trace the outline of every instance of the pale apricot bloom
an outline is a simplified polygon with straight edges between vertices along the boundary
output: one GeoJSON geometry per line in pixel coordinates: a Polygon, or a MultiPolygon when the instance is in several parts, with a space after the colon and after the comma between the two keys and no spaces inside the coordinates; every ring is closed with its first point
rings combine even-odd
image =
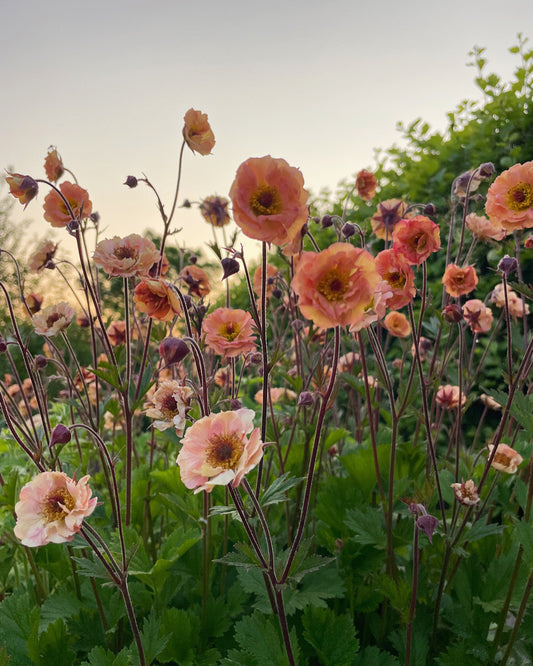
{"type": "MultiPolygon", "coordinates": [[[[436,395],[436,402],[445,409],[455,409],[459,407],[459,397],[460,391],[458,386],[448,385],[440,386],[436,395]]],[[[461,408],[466,402],[466,396],[461,392],[461,408]]]]}
{"type": "Polygon", "coordinates": [[[183,137],[189,147],[193,152],[197,152],[202,155],[206,155],[210,154],[215,144],[215,140],[213,132],[208,121],[208,116],[200,111],[191,108],[185,113],[184,120],[183,137]]]}
{"type": "Polygon", "coordinates": [[[500,225],[509,232],[516,230],[533,227],[533,161],[522,164],[516,164],[499,175],[490,186],[486,199],[485,210],[490,220],[500,225]]]}
{"type": "Polygon", "coordinates": [[[225,366],[217,370],[215,374],[214,379],[216,385],[222,388],[227,388],[231,385],[232,375],[230,366],[225,366]]]}
{"type": "Polygon", "coordinates": [[[389,248],[378,253],[375,258],[375,262],[376,268],[382,279],[386,281],[392,291],[392,295],[387,302],[387,307],[392,310],[396,310],[401,308],[411,302],[416,294],[416,289],[414,285],[414,272],[410,265],[401,254],[398,254],[393,248],[389,248]]]}
{"type": "Polygon", "coordinates": [[[36,273],[40,272],[47,266],[48,262],[52,261],[55,255],[58,245],[50,241],[45,241],[39,245],[35,252],[28,258],[28,271],[36,273]]]}
{"type": "Polygon", "coordinates": [[[354,365],[359,364],[360,362],[360,355],[356,352],[349,352],[339,357],[337,368],[338,372],[352,372],[354,365]]]}
{"type": "MultiPolygon", "coordinates": [[[[267,301],[271,296],[275,286],[274,279],[279,273],[277,267],[267,262],[266,269],[266,276],[267,280],[266,289],[267,301]]],[[[254,272],[253,279],[253,290],[260,299],[261,294],[262,272],[262,265],[259,265],[254,272]]]]}
{"type": "Polygon", "coordinates": [[[77,482],[62,472],[44,472],[39,474],[22,488],[19,500],[15,506],[17,520],[13,533],[25,546],[34,547],[41,546],[51,543],[60,543],[72,541],[76,533],[80,531],[84,518],[92,514],[97,504],[97,498],[91,498],[92,493],[87,484],[90,476],[86,475],[77,482]]]}
{"type": "Polygon", "coordinates": [[[126,278],[132,277],[147,276],[154,263],[159,262],[161,255],[152,241],[137,234],[131,234],[123,238],[116,236],[111,239],[106,239],[99,242],[96,247],[93,256],[94,263],[105,270],[110,277],[119,276],[126,278]]]}
{"type": "Polygon", "coordinates": [[[10,194],[19,200],[19,201],[26,208],[28,204],[38,193],[38,184],[34,179],[29,176],[16,173],[7,172],[8,174],[5,178],[10,190],[10,194]]]}
{"type": "Polygon", "coordinates": [[[463,304],[463,316],[473,333],[485,333],[489,331],[493,322],[493,315],[492,310],[488,307],[479,299],[470,299],[463,304]]]}
{"type": "Polygon", "coordinates": [[[181,385],[175,380],[163,381],[154,393],[152,397],[153,406],[146,411],[146,415],[150,418],[157,419],[153,422],[152,426],[161,432],[171,427],[175,428],[178,436],[182,436],[186,425],[186,418],[193,392],[191,388],[181,385]]]}
{"type": "Polygon", "coordinates": [[[490,396],[486,394],[481,394],[480,397],[481,402],[488,408],[489,408],[496,411],[501,411],[502,407],[501,406],[495,399],[490,396]]]}
{"type": "Polygon", "coordinates": [[[254,411],[245,408],[234,411],[224,412],[203,417],[190,426],[182,440],[182,448],[177,458],[182,481],[187,488],[194,489],[196,493],[202,491],[211,492],[214,486],[230,484],[234,487],[238,487],[244,476],[259,463],[263,455],[263,442],[261,442],[260,429],[253,427],[254,411]]]}
{"type": "Polygon", "coordinates": [[[372,216],[371,221],[372,229],[377,238],[391,241],[393,229],[400,220],[403,219],[408,208],[408,204],[400,199],[391,199],[378,203],[377,208],[377,212],[372,216]]]}
{"type": "Polygon", "coordinates": [[[110,342],[113,346],[117,346],[125,343],[126,337],[126,322],[122,320],[111,322],[106,331],[110,342]]]}
{"type": "Polygon", "coordinates": [[[54,183],[64,174],[64,168],[61,156],[59,154],[55,146],[50,146],[44,162],[44,167],[48,180],[54,183]]]}
{"type": "Polygon", "coordinates": [[[456,499],[462,504],[468,506],[476,505],[480,500],[477,488],[472,480],[470,479],[465,482],[464,480],[460,483],[452,483],[451,486],[454,492],[456,499]]]}
{"type": "Polygon", "coordinates": [[[440,231],[438,226],[427,217],[419,215],[409,219],[403,219],[398,222],[393,231],[393,248],[402,255],[409,264],[420,266],[429,256],[440,249],[440,231]]]}
{"type": "Polygon", "coordinates": [[[380,280],[376,286],[372,300],[365,309],[363,315],[356,323],[351,325],[349,329],[351,333],[356,333],[364,329],[369,328],[372,323],[382,319],[385,315],[389,301],[392,297],[393,293],[388,283],[384,280],[380,280]]]}
{"type": "MultiPolygon", "coordinates": [[[[516,320],[530,313],[530,309],[529,304],[525,303],[517,293],[508,286],[507,287],[507,297],[509,312],[512,317],[516,320]]],[[[504,284],[502,283],[496,285],[491,295],[490,301],[498,307],[505,307],[505,291],[504,284]]]]}
{"type": "Polygon", "coordinates": [[[409,336],[411,333],[411,326],[408,320],[404,314],[396,311],[392,311],[387,314],[383,322],[383,324],[390,334],[396,337],[404,338],[409,336]]]}
{"type": "MultiPolygon", "coordinates": [[[[288,400],[296,400],[297,394],[293,391],[283,387],[278,388],[269,388],[270,399],[273,405],[283,399],[288,400]]],[[[255,393],[254,398],[255,402],[259,404],[263,404],[263,390],[260,390],[255,393]]]]}
{"type": "Polygon", "coordinates": [[[215,227],[222,227],[226,225],[230,222],[230,217],[228,211],[229,200],[224,197],[214,196],[208,196],[200,203],[200,211],[204,219],[215,227]]]}
{"type": "Polygon", "coordinates": [[[200,298],[206,296],[210,293],[211,289],[208,275],[203,269],[196,265],[192,264],[184,267],[179,276],[182,281],[187,285],[189,294],[200,298]]]}
{"type": "Polygon", "coordinates": [[[364,169],[356,175],[356,186],[359,196],[366,201],[368,201],[374,197],[377,187],[377,180],[374,174],[364,169]]]}
{"type": "Polygon", "coordinates": [[[240,309],[218,308],[206,316],[202,323],[202,329],[207,346],[216,353],[228,358],[236,357],[254,350],[255,346],[255,338],[252,327],[252,318],[250,313],[240,309]]]}
{"type": "Polygon", "coordinates": [[[181,308],[179,299],[172,285],[162,279],[144,279],[136,286],[133,296],[133,301],[139,311],[144,313],[153,319],[166,322],[171,320],[181,312],[181,308]]]}
{"type": "Polygon", "coordinates": [[[230,197],[232,201],[234,220],[247,237],[281,246],[293,243],[298,237],[308,218],[308,193],[304,188],[304,179],[299,169],[292,167],[283,159],[276,159],[269,155],[259,158],[251,158],[240,165],[230,191],[230,197]]]}
{"type": "MultiPolygon", "coordinates": [[[[88,192],[76,184],[66,181],[59,186],[60,191],[68,202],[74,215],[74,219],[78,220],[89,217],[92,212],[92,202],[90,201],[88,192]]],[[[53,189],[46,196],[44,200],[44,219],[48,221],[52,227],[62,228],[66,226],[73,218],[63,198],[53,189]]]]}
{"type": "Polygon", "coordinates": [[[463,269],[455,264],[449,264],[446,268],[442,278],[442,282],[445,287],[446,294],[456,298],[469,293],[474,290],[478,282],[476,270],[473,266],[465,266],[463,269]]]}
{"type": "Polygon", "coordinates": [[[507,231],[497,222],[491,221],[485,216],[479,216],[474,213],[470,213],[466,218],[466,225],[473,235],[482,240],[490,240],[501,241],[507,235],[507,231]]]}
{"type": "Polygon", "coordinates": [[[373,305],[374,294],[381,280],[375,266],[374,258],[366,251],[346,243],[335,243],[319,253],[311,252],[303,252],[297,266],[291,286],[299,298],[298,305],[303,315],[322,328],[349,325],[356,325],[364,319],[366,310],[373,305]]]}
{"type": "MultiPolygon", "coordinates": [[[[496,453],[491,464],[494,469],[511,474],[515,473],[519,465],[523,462],[523,458],[519,453],[509,446],[501,442],[497,447],[496,453]]],[[[489,451],[488,457],[490,458],[495,445],[488,445],[489,451]]]]}
{"type": "Polygon", "coordinates": [[[67,328],[70,324],[75,315],[74,309],[66,302],[61,302],[55,305],[51,305],[45,308],[33,316],[32,321],[36,333],[42,335],[51,337],[56,335],[61,331],[67,328]]]}

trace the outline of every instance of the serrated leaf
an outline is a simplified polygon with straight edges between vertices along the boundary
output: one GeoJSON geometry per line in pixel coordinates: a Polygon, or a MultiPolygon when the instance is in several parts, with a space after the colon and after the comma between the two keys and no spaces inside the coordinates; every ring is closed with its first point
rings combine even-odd
{"type": "Polygon", "coordinates": [[[150,664],[162,653],[169,641],[170,634],[161,635],[161,623],[153,608],[149,615],[145,618],[141,635],[141,639],[145,654],[146,662],[150,664]]]}
{"type": "Polygon", "coordinates": [[[37,644],[30,642],[28,644],[28,652],[33,662],[39,666],[48,666],[53,663],[56,666],[71,666],[75,663],[76,655],[69,647],[69,638],[63,619],[59,618],[47,626],[47,628],[39,634],[37,644]]]}
{"type": "Polygon", "coordinates": [[[261,506],[265,506],[282,502],[287,501],[286,493],[292,488],[302,481],[303,481],[305,477],[293,477],[288,472],[279,477],[266,489],[261,498],[261,506]]]}
{"type": "Polygon", "coordinates": [[[330,608],[318,608],[310,606],[305,609],[302,620],[304,627],[304,638],[314,649],[321,665],[326,666],[350,666],[359,649],[359,642],[350,616],[346,614],[338,616],[330,608]]]}
{"type": "Polygon", "coordinates": [[[254,663],[261,664],[267,664],[270,666],[288,666],[289,662],[287,656],[286,651],[276,626],[274,624],[275,620],[265,616],[256,611],[251,616],[245,617],[236,624],[235,631],[235,638],[240,647],[255,660],[254,663]]]}
{"type": "Polygon", "coordinates": [[[28,642],[37,640],[37,636],[40,613],[40,608],[31,603],[29,597],[25,591],[21,590],[5,598],[0,605],[0,643],[8,645],[10,655],[15,663],[23,664],[27,662],[28,656],[28,642]]]}
{"type": "Polygon", "coordinates": [[[400,663],[396,657],[387,652],[380,651],[377,647],[373,646],[367,647],[358,654],[353,662],[353,666],[400,666],[400,663]]]}
{"type": "Polygon", "coordinates": [[[128,651],[124,649],[116,655],[110,651],[107,650],[102,647],[95,647],[89,652],[88,657],[89,661],[82,662],[80,666],[131,666],[131,660],[128,651]]]}
{"type": "Polygon", "coordinates": [[[353,540],[357,543],[363,545],[371,545],[378,549],[385,549],[386,545],[386,537],[383,522],[383,514],[376,509],[369,507],[364,511],[357,509],[353,509],[347,512],[345,523],[355,534],[353,540]]]}
{"type": "Polygon", "coordinates": [[[239,542],[234,544],[235,551],[229,552],[221,558],[215,559],[213,561],[218,563],[232,566],[243,567],[248,569],[256,567],[262,568],[261,562],[259,561],[252,548],[248,544],[239,542]]]}

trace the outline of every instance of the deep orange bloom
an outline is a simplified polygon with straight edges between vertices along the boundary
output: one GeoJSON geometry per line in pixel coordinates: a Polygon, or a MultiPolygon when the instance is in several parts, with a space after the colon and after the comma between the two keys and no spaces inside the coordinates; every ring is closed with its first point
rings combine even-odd
{"type": "MultiPolygon", "coordinates": [[[[74,214],[74,219],[80,219],[89,217],[92,212],[92,202],[90,201],[88,192],[80,186],[67,181],[59,186],[60,191],[68,202],[74,214]]],[[[65,227],[73,218],[68,209],[64,201],[56,191],[53,190],[46,195],[44,202],[44,218],[54,227],[65,227]]]]}
{"type": "Polygon", "coordinates": [[[97,244],[93,257],[94,263],[105,270],[110,277],[119,276],[127,278],[132,277],[147,276],[153,265],[160,260],[160,254],[155,245],[152,241],[137,234],[131,234],[123,238],[116,236],[111,239],[104,239],[97,244]]]}
{"type": "Polygon", "coordinates": [[[230,191],[235,222],[247,237],[281,246],[289,244],[296,240],[308,218],[308,193],[304,188],[303,176],[297,168],[291,167],[285,160],[267,156],[260,158],[251,158],[240,165],[230,191]]]}
{"type": "Polygon", "coordinates": [[[392,231],[398,222],[403,219],[408,208],[407,202],[395,198],[378,203],[377,208],[377,212],[372,216],[371,221],[372,229],[377,238],[384,240],[392,240],[392,231]]]}
{"type": "Polygon", "coordinates": [[[359,196],[365,200],[368,201],[374,197],[377,187],[377,180],[374,174],[364,169],[356,175],[356,186],[359,196]]]}
{"type": "Polygon", "coordinates": [[[303,315],[314,322],[318,326],[324,328],[347,325],[356,325],[364,319],[366,310],[373,305],[374,294],[381,279],[376,269],[374,258],[366,251],[346,243],[335,243],[319,253],[311,252],[303,252],[298,263],[291,286],[299,298],[298,305],[303,315]]]}
{"type": "Polygon", "coordinates": [[[396,251],[403,255],[409,264],[420,266],[432,253],[440,250],[440,232],[439,227],[426,216],[419,215],[409,219],[402,219],[396,226],[393,231],[393,246],[396,251]]]}
{"type": "Polygon", "coordinates": [[[143,279],[136,287],[134,291],[133,300],[138,310],[146,314],[153,319],[161,321],[171,321],[175,316],[180,314],[181,310],[179,299],[172,286],[167,282],[162,279],[143,279]]]}
{"type": "Polygon", "coordinates": [[[64,168],[61,156],[59,154],[55,146],[50,146],[44,163],[45,172],[48,180],[54,183],[64,174],[64,168]]]}
{"type": "MultiPolygon", "coordinates": [[[[460,391],[458,386],[448,385],[440,386],[436,395],[436,402],[445,409],[455,409],[459,407],[459,397],[460,391]]],[[[466,396],[461,392],[461,408],[466,402],[466,396]]]]}
{"type": "Polygon", "coordinates": [[[485,208],[486,213],[491,221],[500,225],[509,232],[516,230],[533,227],[533,161],[522,164],[516,164],[499,175],[494,181],[488,190],[485,208]]]}
{"type": "Polygon", "coordinates": [[[392,310],[400,309],[412,301],[416,293],[416,289],[414,285],[414,275],[413,270],[410,265],[401,254],[398,254],[393,248],[389,248],[378,253],[375,258],[375,262],[376,268],[382,279],[387,282],[392,291],[392,297],[387,300],[387,307],[392,310]]]}
{"type": "Polygon", "coordinates": [[[182,281],[187,285],[189,294],[200,298],[209,294],[211,290],[208,274],[203,269],[196,265],[192,264],[184,267],[179,276],[182,281]]]}
{"type": "Polygon", "coordinates": [[[453,297],[458,297],[469,293],[474,290],[478,282],[477,274],[473,266],[468,266],[461,268],[454,264],[449,264],[446,268],[442,280],[443,284],[447,293],[453,297]]]}
{"type": "Polygon", "coordinates": [[[392,336],[403,338],[408,337],[411,333],[411,325],[404,314],[396,311],[392,311],[387,314],[384,319],[383,324],[392,336]]]}
{"type": "Polygon", "coordinates": [[[36,181],[29,176],[16,173],[6,172],[9,174],[4,178],[8,184],[11,193],[26,208],[27,204],[38,194],[38,185],[36,181]]]}
{"type": "Polygon", "coordinates": [[[185,113],[184,120],[183,136],[187,144],[192,151],[200,153],[202,155],[206,155],[210,154],[215,144],[214,135],[208,121],[208,116],[200,111],[191,108],[185,113]]]}
{"type": "Polygon", "coordinates": [[[463,315],[472,332],[479,333],[484,333],[489,331],[493,322],[493,315],[492,310],[488,307],[479,299],[470,299],[463,304],[463,315]]]}
{"type": "Polygon", "coordinates": [[[208,196],[200,203],[200,211],[204,219],[215,227],[222,227],[226,225],[230,222],[230,217],[228,211],[229,200],[223,197],[215,196],[208,196]]]}
{"type": "Polygon", "coordinates": [[[204,333],[207,346],[217,353],[222,355],[226,358],[236,357],[254,350],[255,346],[255,339],[252,328],[252,318],[250,313],[240,309],[218,308],[206,316],[202,323],[202,332],[204,333]]]}
{"type": "Polygon", "coordinates": [[[473,235],[482,240],[492,240],[501,241],[509,233],[498,222],[489,220],[486,216],[479,216],[474,213],[472,213],[466,216],[466,225],[473,235]]]}

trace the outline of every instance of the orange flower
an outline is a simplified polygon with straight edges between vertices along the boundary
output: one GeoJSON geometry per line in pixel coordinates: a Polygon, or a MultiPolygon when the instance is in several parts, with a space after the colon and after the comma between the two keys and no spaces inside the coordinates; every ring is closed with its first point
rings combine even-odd
{"type": "Polygon", "coordinates": [[[45,172],[48,180],[54,183],[64,174],[64,168],[62,160],[55,146],[50,146],[44,163],[45,172]]]}
{"type": "Polygon", "coordinates": [[[125,343],[126,337],[126,322],[122,320],[111,322],[106,331],[110,342],[113,346],[117,346],[125,343]]]}
{"type": "Polygon", "coordinates": [[[234,219],[245,235],[250,238],[282,246],[291,243],[297,239],[308,218],[308,193],[304,188],[303,176],[299,170],[291,166],[284,160],[266,156],[261,158],[251,158],[240,165],[230,191],[230,197],[232,201],[234,219]]]}
{"type": "Polygon", "coordinates": [[[218,308],[204,318],[202,325],[202,331],[205,335],[206,345],[216,353],[228,358],[236,357],[251,351],[255,350],[255,339],[252,328],[252,318],[250,313],[240,309],[218,308]]]}
{"type": "MultiPolygon", "coordinates": [[[[455,409],[459,407],[459,397],[460,391],[458,386],[447,385],[443,386],[440,386],[436,395],[436,402],[445,409],[455,409]]],[[[466,402],[466,396],[461,392],[461,408],[466,402]]]]}
{"type": "Polygon", "coordinates": [[[384,325],[391,335],[402,338],[407,337],[411,334],[411,327],[409,322],[404,314],[396,311],[392,311],[387,314],[383,322],[384,325]]]}
{"type": "Polygon", "coordinates": [[[208,116],[200,111],[195,110],[191,108],[185,113],[184,120],[183,137],[189,147],[193,152],[197,152],[202,155],[206,155],[210,154],[215,144],[214,135],[208,121],[208,116]]]}
{"type": "Polygon", "coordinates": [[[473,235],[482,240],[492,240],[501,241],[507,235],[507,231],[497,222],[490,220],[484,216],[479,216],[474,213],[472,213],[466,216],[466,225],[473,235]]]}
{"type": "Polygon", "coordinates": [[[356,175],[356,186],[359,196],[365,200],[368,201],[374,197],[377,187],[377,180],[374,174],[364,169],[356,175]]]}
{"type": "MultiPolygon", "coordinates": [[[[277,267],[267,262],[266,269],[266,278],[267,276],[266,290],[267,302],[271,296],[275,286],[275,279],[279,273],[277,267]]],[[[262,278],[262,265],[259,265],[254,272],[253,281],[253,288],[260,302],[262,278]]]]}
{"type": "Polygon", "coordinates": [[[403,218],[408,208],[408,204],[399,199],[391,199],[378,203],[377,212],[372,216],[371,221],[372,229],[377,238],[384,240],[391,240],[392,236],[392,232],[397,223],[403,218]]]}
{"type": "Polygon", "coordinates": [[[125,278],[143,276],[147,276],[154,263],[159,262],[161,255],[152,241],[137,234],[131,234],[123,238],[116,236],[111,239],[106,239],[99,242],[96,247],[93,255],[93,259],[96,265],[104,269],[111,277],[120,276],[125,278]]]}
{"type": "Polygon", "coordinates": [[[171,321],[175,316],[180,314],[181,310],[179,299],[171,284],[161,279],[143,279],[136,287],[134,291],[133,300],[138,310],[146,314],[153,319],[161,321],[171,321]]]}
{"type": "Polygon", "coordinates": [[[479,333],[484,333],[489,331],[493,322],[493,315],[492,310],[488,307],[479,299],[470,299],[463,304],[463,315],[472,332],[479,333]]]}
{"type": "Polygon", "coordinates": [[[445,287],[446,293],[453,297],[458,297],[469,293],[474,290],[478,282],[478,278],[474,266],[468,266],[461,268],[454,264],[449,264],[446,268],[442,280],[442,282],[445,287]]]}
{"type": "Polygon", "coordinates": [[[440,248],[440,234],[439,227],[427,217],[420,215],[413,218],[400,220],[393,231],[393,245],[396,251],[403,255],[407,262],[410,264],[418,266],[428,258],[432,252],[437,252],[440,248]]]}
{"type": "Polygon", "coordinates": [[[67,328],[70,324],[75,315],[74,309],[66,302],[61,302],[56,305],[51,305],[47,307],[33,316],[32,320],[36,333],[46,336],[54,336],[61,331],[67,328]]]}
{"type": "Polygon", "coordinates": [[[387,282],[392,291],[392,295],[387,302],[387,307],[392,310],[400,309],[412,301],[416,293],[413,270],[408,262],[392,248],[379,252],[375,258],[376,268],[382,279],[387,282]]]}
{"type": "Polygon", "coordinates": [[[8,184],[11,194],[18,199],[21,204],[25,204],[23,208],[26,208],[28,204],[38,193],[38,183],[32,178],[30,176],[7,172],[9,174],[4,178],[8,184]]]}
{"type": "Polygon", "coordinates": [[[486,213],[492,222],[500,225],[509,232],[516,230],[533,227],[533,161],[522,164],[516,164],[498,176],[488,190],[485,208],[486,213]]]}
{"type": "MultiPolygon", "coordinates": [[[[92,212],[92,202],[90,201],[88,192],[78,185],[65,181],[59,187],[60,191],[68,202],[74,215],[74,219],[82,219],[90,216],[92,212]]],[[[61,196],[54,189],[46,195],[44,202],[44,218],[54,227],[60,228],[66,226],[73,218],[61,196]]]]}
{"type": "Polygon", "coordinates": [[[355,247],[347,243],[335,243],[319,253],[311,252],[303,252],[297,266],[291,286],[299,298],[299,306],[303,315],[314,322],[318,327],[328,328],[340,325],[355,325],[364,319],[365,312],[373,303],[375,291],[380,281],[373,257],[366,251],[355,247]]]}
{"type": "Polygon", "coordinates": [[[209,278],[206,272],[201,268],[193,264],[183,268],[179,277],[187,285],[189,294],[200,298],[209,294],[211,290],[210,285],[209,278]]]}
{"type": "Polygon", "coordinates": [[[204,219],[215,227],[222,227],[226,225],[230,222],[230,217],[228,211],[229,200],[223,197],[215,196],[208,196],[200,203],[200,211],[204,219]]]}
{"type": "MultiPolygon", "coordinates": [[[[511,474],[515,473],[519,465],[523,462],[523,458],[519,453],[509,446],[503,443],[498,444],[496,453],[491,464],[494,469],[511,474]]],[[[488,457],[490,458],[495,445],[488,445],[489,451],[488,457]]]]}
{"type": "Polygon", "coordinates": [[[28,271],[36,273],[41,272],[53,259],[58,246],[51,241],[44,241],[28,259],[28,271]]]}

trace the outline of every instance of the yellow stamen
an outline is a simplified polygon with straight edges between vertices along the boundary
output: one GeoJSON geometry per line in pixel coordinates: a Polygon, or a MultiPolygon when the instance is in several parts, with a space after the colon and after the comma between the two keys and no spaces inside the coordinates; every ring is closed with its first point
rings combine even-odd
{"type": "Polygon", "coordinates": [[[240,437],[233,433],[225,433],[211,438],[208,443],[206,453],[206,462],[213,468],[234,469],[237,465],[242,455],[244,449],[244,445],[240,437]]]}
{"type": "Polygon", "coordinates": [[[507,207],[514,211],[523,211],[533,206],[533,188],[529,183],[521,182],[508,190],[505,199],[507,207]]]}
{"type": "Polygon", "coordinates": [[[256,216],[265,215],[276,215],[282,212],[283,208],[280,193],[278,189],[269,185],[263,184],[258,187],[251,195],[249,204],[252,211],[256,216]]]}

